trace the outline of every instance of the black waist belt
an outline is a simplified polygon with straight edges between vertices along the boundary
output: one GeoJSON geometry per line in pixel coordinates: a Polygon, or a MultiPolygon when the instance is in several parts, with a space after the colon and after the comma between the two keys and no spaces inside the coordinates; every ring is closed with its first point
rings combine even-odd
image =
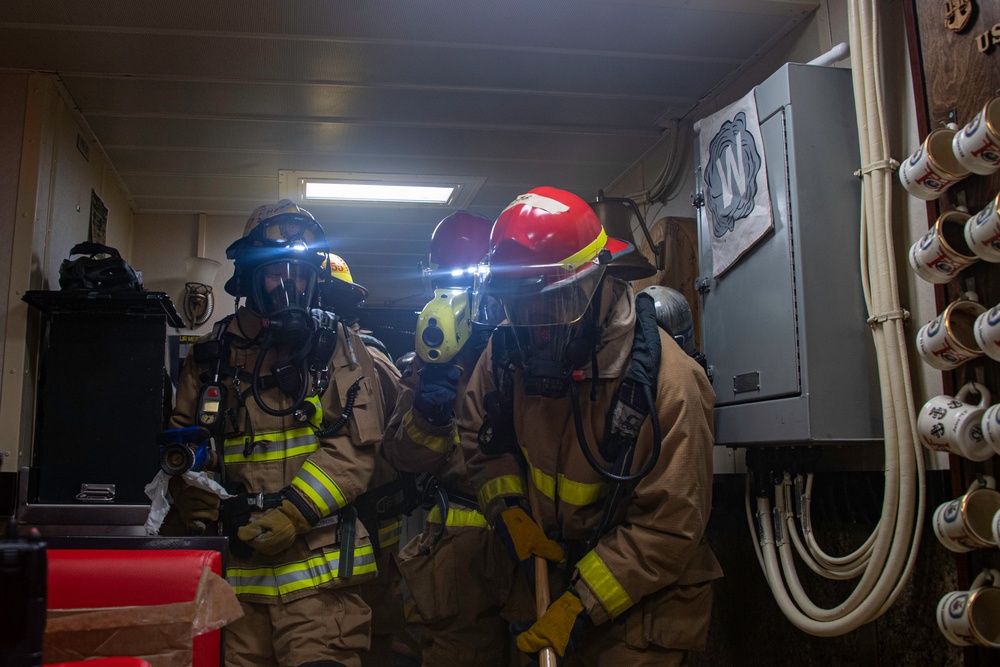
{"type": "MultiPolygon", "coordinates": [[[[256,510],[263,511],[280,507],[285,497],[281,492],[274,493],[245,494],[247,503],[252,508],[256,508],[256,510]]],[[[255,512],[255,509],[250,510],[255,512]]]]}
{"type": "Polygon", "coordinates": [[[250,513],[261,512],[279,507],[285,498],[282,493],[237,493],[229,498],[222,500],[220,507],[220,517],[222,524],[223,532],[229,539],[230,548],[234,554],[242,558],[247,559],[251,557],[253,552],[252,548],[244,542],[238,539],[238,529],[251,521],[250,513]]]}
{"type": "Polygon", "coordinates": [[[389,518],[399,516],[402,512],[404,505],[404,495],[401,481],[397,478],[391,482],[366,492],[354,500],[353,505],[363,522],[372,519],[379,521],[389,518]]]}
{"type": "Polygon", "coordinates": [[[442,485],[442,488],[446,491],[448,502],[456,504],[471,510],[479,511],[478,500],[476,497],[453,489],[453,488],[442,485]]]}

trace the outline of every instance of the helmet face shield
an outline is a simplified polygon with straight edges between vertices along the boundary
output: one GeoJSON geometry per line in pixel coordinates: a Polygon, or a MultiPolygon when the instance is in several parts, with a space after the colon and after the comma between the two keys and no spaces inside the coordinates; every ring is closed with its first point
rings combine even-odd
{"type": "Polygon", "coordinates": [[[564,265],[554,265],[518,267],[517,272],[493,269],[485,282],[484,295],[498,299],[502,305],[506,319],[515,327],[542,327],[575,323],[585,314],[601,282],[606,268],[595,260],[585,264],[574,272],[567,271],[564,265]]]}
{"type": "Polygon", "coordinates": [[[253,302],[261,315],[271,315],[290,308],[308,309],[312,303],[317,281],[317,270],[315,266],[301,261],[284,259],[263,263],[256,267],[253,274],[253,302]]]}

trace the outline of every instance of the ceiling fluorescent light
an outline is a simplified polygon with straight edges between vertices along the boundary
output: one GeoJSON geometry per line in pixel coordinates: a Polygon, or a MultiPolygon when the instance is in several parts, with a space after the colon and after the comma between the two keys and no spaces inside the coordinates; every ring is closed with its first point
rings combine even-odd
{"type": "Polygon", "coordinates": [[[485,182],[485,177],[433,175],[379,174],[374,173],[279,170],[279,198],[287,198],[302,204],[318,206],[325,205],[402,206],[406,205],[449,207],[460,209],[469,206],[485,182]]]}
{"type": "Polygon", "coordinates": [[[444,204],[449,203],[458,188],[457,185],[442,186],[393,184],[385,183],[379,184],[344,181],[340,182],[327,180],[303,179],[303,194],[305,200],[329,200],[410,203],[421,203],[444,204]]]}

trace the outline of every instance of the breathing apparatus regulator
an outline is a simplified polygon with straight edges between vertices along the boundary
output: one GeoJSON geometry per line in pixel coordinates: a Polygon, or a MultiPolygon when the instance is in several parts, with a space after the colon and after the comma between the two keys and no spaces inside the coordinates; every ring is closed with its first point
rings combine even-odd
{"type": "Polygon", "coordinates": [[[251,214],[242,237],[227,248],[227,257],[235,262],[234,276],[226,283],[225,290],[236,298],[237,308],[241,297],[247,297],[247,307],[260,316],[260,330],[243,345],[259,344],[260,348],[250,382],[252,394],[260,409],[273,416],[286,416],[302,410],[312,385],[313,395],[321,395],[329,383],[327,365],[336,347],[337,316],[327,311],[312,308],[320,280],[320,269],[328,254],[324,232],[310,213],[287,199],[276,204],[260,207],[251,214]],[[281,410],[268,404],[261,395],[264,359],[271,348],[277,351],[277,358],[270,370],[270,382],[295,400],[290,407],[281,410]]]}
{"type": "Polygon", "coordinates": [[[616,487],[637,481],[649,473],[659,458],[661,434],[655,407],[656,379],[659,367],[660,343],[651,301],[637,302],[637,319],[632,351],[632,364],[618,390],[598,451],[606,463],[599,463],[587,442],[580,408],[579,385],[587,378],[585,367],[591,363],[591,400],[595,400],[599,371],[597,361],[602,295],[611,291],[606,279],[616,279],[616,263],[636,251],[632,244],[608,236],[589,205],[571,193],[544,186],[519,197],[501,213],[492,231],[488,272],[479,289],[501,301],[508,324],[498,328],[493,337],[494,372],[499,390],[484,398],[488,420],[480,434],[480,446],[485,449],[513,447],[511,368],[517,369],[526,395],[555,400],[570,397],[578,442],[589,464],[616,488],[608,500],[617,503],[624,491],[616,487]],[[654,435],[651,455],[637,473],[629,474],[638,433],[647,415],[651,418],[654,435]]]}

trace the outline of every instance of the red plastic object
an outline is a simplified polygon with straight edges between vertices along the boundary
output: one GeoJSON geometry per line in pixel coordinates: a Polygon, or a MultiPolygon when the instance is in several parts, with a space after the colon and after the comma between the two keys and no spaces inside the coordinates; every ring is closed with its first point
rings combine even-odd
{"type": "MultiPolygon", "coordinates": [[[[155,549],[143,550],[95,550],[49,549],[48,554],[48,593],[47,608],[52,609],[69,609],[166,604],[194,600],[202,568],[207,565],[216,574],[222,575],[221,554],[216,551],[155,549]]],[[[216,631],[193,638],[193,667],[220,667],[221,632],[216,631]]],[[[146,661],[129,658],[110,658],[106,660],[138,660],[138,662],[106,663],[108,667],[141,667],[146,661]]],[[[86,661],[87,667],[105,666],[105,661],[86,661]]]]}
{"type": "Polygon", "coordinates": [[[109,657],[82,661],[78,661],[57,663],[50,663],[45,667],[152,667],[150,663],[140,658],[130,657],[109,657]]]}

